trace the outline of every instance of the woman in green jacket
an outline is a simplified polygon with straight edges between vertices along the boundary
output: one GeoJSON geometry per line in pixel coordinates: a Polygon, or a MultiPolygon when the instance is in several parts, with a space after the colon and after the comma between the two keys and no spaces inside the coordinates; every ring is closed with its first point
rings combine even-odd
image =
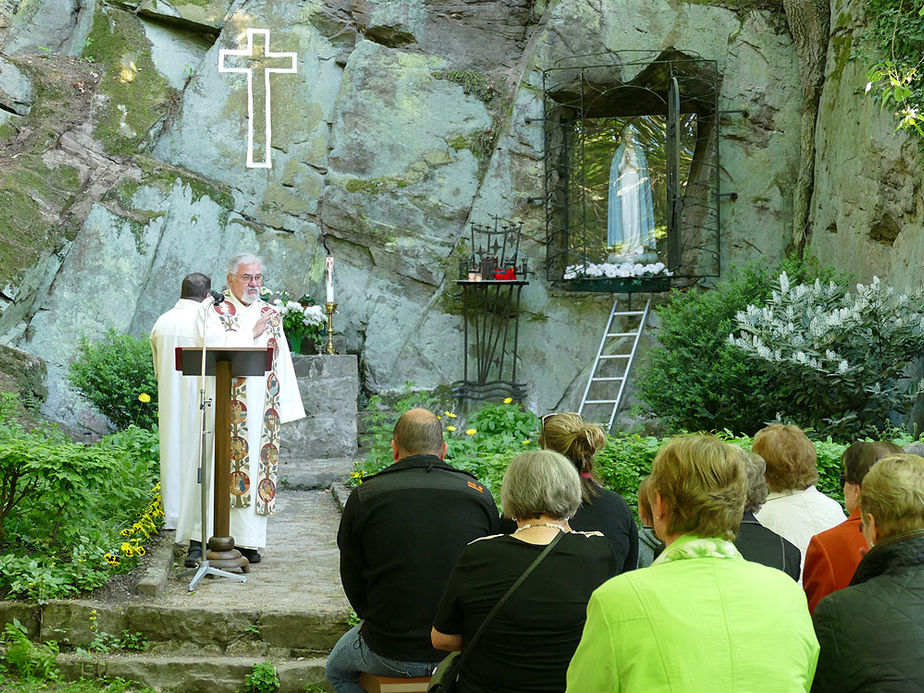
{"type": "Polygon", "coordinates": [[[568,671],[567,690],[572,693],[603,691],[706,693],[770,691],[781,693],[810,690],[819,651],[804,595],[798,584],[781,571],[744,560],[731,541],[740,523],[747,487],[742,451],[712,436],[700,435],[673,439],[657,454],[652,467],[650,496],[655,531],[668,547],[650,567],[617,576],[598,588],[591,597],[583,636],[568,671]]]}

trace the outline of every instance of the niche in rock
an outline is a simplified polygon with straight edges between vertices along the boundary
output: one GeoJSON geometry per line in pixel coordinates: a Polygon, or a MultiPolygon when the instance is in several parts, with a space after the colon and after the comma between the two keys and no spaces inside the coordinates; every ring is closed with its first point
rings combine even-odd
{"type": "Polygon", "coordinates": [[[571,58],[544,71],[545,185],[548,279],[555,281],[570,277],[576,267],[602,263],[642,265],[664,264],[679,277],[717,276],[719,270],[718,147],[718,101],[719,79],[715,62],[670,49],[657,55],[638,51],[571,58]]]}

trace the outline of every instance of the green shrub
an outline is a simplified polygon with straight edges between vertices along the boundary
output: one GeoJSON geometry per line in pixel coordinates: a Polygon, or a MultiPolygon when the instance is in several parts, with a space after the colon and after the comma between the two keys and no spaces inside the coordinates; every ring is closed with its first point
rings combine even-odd
{"type": "Polygon", "coordinates": [[[89,402],[107,416],[117,430],[122,430],[133,424],[143,428],[151,428],[157,423],[157,387],[149,341],[118,333],[110,328],[99,342],[90,342],[86,337],[82,338],[78,353],[70,368],[69,380],[72,386],[89,402]]]}
{"type": "Polygon", "coordinates": [[[436,408],[432,395],[407,391],[390,412],[383,411],[379,398],[372,398],[364,417],[367,433],[373,433],[373,440],[365,459],[356,463],[349,483],[356,486],[365,477],[373,475],[394,462],[390,444],[394,425],[401,414],[414,407],[421,406],[435,412],[441,421],[448,446],[446,460],[457,468],[470,472],[489,487],[499,502],[500,482],[509,460],[521,452],[535,448],[540,419],[533,413],[510,401],[497,405],[491,404],[483,405],[466,416],[461,416],[450,410],[436,408]]]}
{"type": "Polygon", "coordinates": [[[924,346],[924,292],[904,294],[874,278],[870,285],[857,285],[854,294],[834,283],[795,284],[784,271],[775,284],[771,298],[762,305],[750,305],[736,318],[736,332],[729,340],[744,356],[768,371],[785,397],[779,404],[780,414],[819,434],[844,441],[875,435],[890,427],[891,415],[904,421],[923,384],[904,382],[907,368],[918,359],[924,346]]]}
{"type": "Polygon", "coordinates": [[[771,296],[775,277],[783,270],[800,280],[831,276],[832,272],[821,270],[815,263],[789,258],[774,269],[756,261],[733,271],[712,290],[672,291],[671,302],[656,311],[662,325],[657,332],[658,344],[650,350],[636,377],[636,387],[640,398],[651,407],[654,414],[674,430],[707,431],[729,430],[752,434],[774,418],[788,395],[778,389],[772,373],[760,362],[743,358],[740,351],[728,343],[728,335],[735,329],[735,315],[751,304],[760,304],[771,296]]]}
{"type": "MultiPolygon", "coordinates": [[[[446,458],[453,466],[470,472],[489,487],[499,506],[502,477],[510,460],[519,453],[536,448],[540,422],[537,416],[516,404],[484,405],[470,414],[467,423],[450,410],[440,413],[450,453],[446,458]],[[473,425],[480,421],[481,429],[473,425]]],[[[606,487],[622,495],[636,513],[638,484],[649,473],[654,457],[667,438],[624,433],[607,436],[607,443],[597,456],[598,475],[606,487]]],[[[841,457],[846,445],[827,438],[812,441],[818,456],[819,490],[843,503],[843,488],[840,483],[841,457]]],[[[353,485],[361,483],[363,477],[376,473],[392,462],[389,427],[387,462],[384,448],[371,451],[366,459],[356,463],[351,481],[353,485]]],[[[720,438],[747,451],[751,451],[752,437],[724,430],[716,433],[720,438]]],[[[878,439],[892,441],[901,446],[911,443],[910,435],[898,430],[889,430],[878,439]]]]}
{"type": "Polygon", "coordinates": [[[141,526],[145,534],[157,528],[159,496],[151,497],[159,469],[157,432],[131,427],[90,446],[69,442],[56,432],[22,432],[9,420],[0,420],[0,597],[33,599],[40,601],[74,595],[105,583],[113,571],[125,572],[135,565],[143,549],[133,536],[135,526],[141,526]]]}

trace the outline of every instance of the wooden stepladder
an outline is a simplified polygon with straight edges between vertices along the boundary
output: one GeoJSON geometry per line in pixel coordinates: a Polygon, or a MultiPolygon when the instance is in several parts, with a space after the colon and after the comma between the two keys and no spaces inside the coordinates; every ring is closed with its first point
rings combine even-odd
{"type": "Polygon", "coordinates": [[[590,376],[582,397],[578,413],[587,420],[601,422],[607,420],[606,427],[608,431],[611,429],[625,394],[627,381],[638,350],[640,339],[648,318],[651,302],[649,296],[643,310],[638,311],[628,310],[622,311],[618,310],[618,298],[614,299],[610,315],[599,346],[590,376]],[[621,331],[614,331],[614,324],[638,322],[634,328],[626,327],[621,331]],[[589,416],[584,412],[590,406],[595,414],[609,410],[608,419],[602,415],[589,416]]]}

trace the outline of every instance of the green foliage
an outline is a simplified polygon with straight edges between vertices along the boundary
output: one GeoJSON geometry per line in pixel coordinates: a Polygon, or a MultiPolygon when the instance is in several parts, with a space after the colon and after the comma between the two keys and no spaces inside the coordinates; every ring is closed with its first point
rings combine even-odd
{"type": "Polygon", "coordinates": [[[597,456],[597,469],[600,479],[606,487],[622,495],[626,500],[633,512],[637,513],[637,490],[642,479],[650,473],[652,461],[662,443],[659,439],[653,436],[642,436],[635,434],[619,434],[615,436],[608,436],[606,445],[597,456]]]}
{"type": "Polygon", "coordinates": [[[370,396],[361,413],[365,435],[371,439],[369,443],[370,451],[362,462],[357,463],[350,480],[351,485],[358,484],[362,477],[374,474],[392,463],[393,459],[390,443],[394,426],[399,417],[413,408],[422,408],[438,412],[444,403],[438,396],[429,391],[415,390],[410,382],[406,382],[403,390],[394,400],[389,402],[386,397],[379,395],[370,396]]]}
{"type": "Polygon", "coordinates": [[[438,398],[431,394],[413,392],[408,385],[391,412],[381,408],[381,401],[375,397],[371,398],[364,417],[367,432],[373,433],[373,442],[366,458],[355,465],[350,481],[353,485],[361,483],[362,478],[377,473],[394,461],[390,443],[394,425],[401,414],[414,407],[426,408],[436,412],[443,425],[445,439],[448,446],[446,460],[455,467],[471,473],[488,486],[498,501],[500,482],[509,460],[518,453],[534,448],[540,421],[535,414],[507,400],[502,404],[486,404],[464,418],[452,411],[436,407],[438,398]]]}
{"type": "Polygon", "coordinates": [[[32,643],[28,638],[27,630],[15,617],[12,623],[5,624],[3,633],[0,637],[0,648],[2,652],[4,663],[13,667],[21,679],[45,681],[57,679],[59,675],[57,667],[58,644],[52,641],[39,644],[32,643]]]}
{"type": "Polygon", "coordinates": [[[112,570],[127,571],[138,562],[134,549],[121,560],[113,560],[109,551],[120,545],[129,546],[120,532],[129,531],[152,503],[151,490],[159,470],[157,433],[133,427],[88,446],[67,441],[56,431],[23,432],[13,421],[0,416],[0,596],[44,601],[73,595],[104,584],[112,570]]]}
{"type": "Polygon", "coordinates": [[[280,681],[274,664],[271,660],[267,660],[261,663],[255,663],[250,674],[245,677],[246,692],[250,693],[271,693],[279,689],[280,681]]]}
{"type": "Polygon", "coordinates": [[[924,291],[904,295],[875,278],[870,285],[857,285],[854,293],[835,283],[794,284],[785,272],[781,274],[770,299],[762,306],[750,305],[736,317],[737,332],[729,341],[770,373],[783,396],[778,412],[805,427],[811,427],[819,436],[830,436],[842,441],[876,435],[890,428],[890,415],[905,419],[924,382],[905,383],[906,369],[918,359],[924,346],[924,291]]]}
{"type": "Polygon", "coordinates": [[[831,271],[823,270],[811,261],[788,258],[772,269],[762,263],[753,262],[733,271],[712,290],[672,291],[671,302],[656,311],[662,327],[657,332],[658,344],[650,350],[636,378],[638,395],[664,423],[676,430],[729,430],[753,434],[774,417],[788,394],[779,391],[770,371],[760,363],[742,358],[739,350],[728,344],[727,338],[735,326],[735,315],[749,304],[760,304],[771,295],[774,278],[783,270],[800,280],[831,277],[831,271]]]}
{"type": "Polygon", "coordinates": [[[111,327],[99,342],[90,342],[86,337],[82,338],[77,357],[71,365],[69,379],[72,386],[88,401],[106,415],[119,431],[133,424],[145,428],[152,428],[157,422],[157,387],[149,341],[118,333],[111,327]]]}
{"type": "Polygon", "coordinates": [[[147,649],[148,641],[138,632],[133,632],[123,628],[121,636],[100,630],[98,623],[96,610],[92,610],[90,618],[90,629],[95,638],[85,648],[77,648],[78,652],[97,654],[107,654],[124,651],[135,652],[141,652],[147,649]]]}
{"type": "Polygon", "coordinates": [[[879,102],[883,110],[888,109],[898,121],[897,130],[909,130],[924,138],[924,74],[921,57],[924,52],[924,0],[865,0],[868,23],[866,37],[874,49],[860,49],[856,55],[872,65],[868,71],[866,92],[879,102]]]}

